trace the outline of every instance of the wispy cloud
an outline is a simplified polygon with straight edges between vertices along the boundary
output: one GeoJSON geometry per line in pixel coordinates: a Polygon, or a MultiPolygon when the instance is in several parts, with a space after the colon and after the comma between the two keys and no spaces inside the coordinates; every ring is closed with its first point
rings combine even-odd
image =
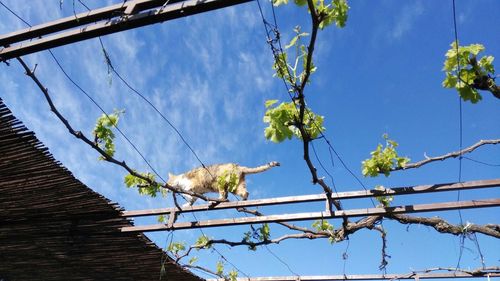
{"type": "Polygon", "coordinates": [[[412,3],[409,3],[402,8],[400,12],[397,16],[393,27],[389,34],[391,38],[395,39],[399,39],[403,37],[406,33],[410,31],[416,23],[418,19],[424,12],[424,7],[421,1],[417,1],[412,3]]]}

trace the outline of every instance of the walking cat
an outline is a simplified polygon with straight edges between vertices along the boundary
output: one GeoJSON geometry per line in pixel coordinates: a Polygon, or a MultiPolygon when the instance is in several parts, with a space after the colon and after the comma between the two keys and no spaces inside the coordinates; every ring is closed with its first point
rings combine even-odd
{"type": "MultiPolygon", "coordinates": [[[[211,165],[205,168],[203,167],[199,167],[185,173],[177,175],[169,174],[169,178],[167,184],[181,189],[182,190],[189,191],[200,194],[203,194],[211,192],[219,192],[219,199],[227,199],[228,193],[229,192],[239,196],[244,200],[248,199],[249,194],[246,187],[245,175],[263,172],[275,166],[280,166],[280,163],[274,161],[264,165],[252,168],[242,166],[232,163],[211,165]],[[234,181],[235,187],[231,190],[227,190],[231,187],[226,183],[230,181],[234,181]]],[[[197,198],[186,194],[182,194],[188,203],[184,205],[190,206],[193,205],[197,198]]]]}

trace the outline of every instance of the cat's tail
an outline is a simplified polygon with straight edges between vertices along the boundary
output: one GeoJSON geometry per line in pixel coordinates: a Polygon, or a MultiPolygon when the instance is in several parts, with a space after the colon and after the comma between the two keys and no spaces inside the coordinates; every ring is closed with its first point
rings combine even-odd
{"type": "Polygon", "coordinates": [[[275,161],[273,161],[264,165],[253,168],[246,167],[242,166],[240,168],[242,173],[247,174],[251,174],[263,172],[273,167],[280,166],[280,163],[275,161]]]}

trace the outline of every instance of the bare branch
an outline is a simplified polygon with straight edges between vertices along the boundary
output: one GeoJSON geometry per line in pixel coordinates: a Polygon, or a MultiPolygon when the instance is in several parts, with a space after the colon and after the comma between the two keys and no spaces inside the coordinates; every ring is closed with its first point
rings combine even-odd
{"type": "Polygon", "coordinates": [[[426,164],[437,161],[442,161],[449,158],[455,158],[467,153],[469,153],[482,146],[487,144],[491,144],[495,145],[500,143],[500,139],[493,139],[489,140],[481,140],[473,145],[462,150],[453,152],[440,156],[428,158],[421,161],[415,163],[411,163],[407,164],[403,167],[401,167],[391,168],[391,171],[404,170],[406,170],[414,168],[418,168],[426,164]]]}
{"type": "Polygon", "coordinates": [[[419,276],[419,274],[423,274],[438,271],[458,272],[470,275],[471,277],[474,276],[488,276],[488,273],[494,272],[498,272],[500,269],[500,267],[486,267],[469,270],[458,268],[453,268],[437,267],[435,268],[431,268],[417,271],[413,271],[410,273],[406,274],[402,274],[397,277],[402,278],[409,278],[417,276],[419,276]]]}
{"type": "MultiPolygon", "coordinates": [[[[16,58],[25,70],[25,74],[31,78],[37,85],[44,95],[48,103],[51,110],[65,126],[68,130],[70,134],[81,140],[87,144],[101,155],[105,161],[115,164],[122,167],[130,174],[147,182],[151,185],[161,185],[153,180],[138,173],[131,168],[123,161],[119,161],[108,154],[103,150],[95,143],[87,137],[80,131],[76,131],[56,108],[49,94],[48,90],[41,82],[34,73],[21,58],[16,58]]],[[[224,200],[214,198],[210,198],[193,192],[182,190],[164,183],[163,187],[173,192],[187,194],[201,199],[206,201],[223,202],[224,200]]]]}
{"type": "Polygon", "coordinates": [[[490,224],[484,225],[480,225],[469,223],[465,225],[454,225],[438,217],[434,217],[430,218],[424,217],[410,216],[402,214],[393,214],[386,217],[397,221],[403,224],[419,224],[429,226],[434,228],[437,232],[457,235],[461,235],[471,233],[479,233],[496,238],[500,238],[500,225],[490,224]]]}
{"type": "MultiPolygon", "coordinates": [[[[278,244],[284,241],[294,239],[313,239],[328,238],[335,242],[340,242],[346,240],[349,235],[363,229],[375,230],[381,233],[382,243],[382,255],[381,270],[388,264],[386,258],[390,257],[386,252],[386,234],[382,227],[378,225],[383,217],[398,221],[403,224],[413,224],[426,225],[432,227],[441,233],[460,235],[474,233],[480,233],[500,239],[500,225],[493,224],[481,225],[472,224],[470,223],[464,226],[458,225],[454,225],[440,218],[436,217],[431,218],[392,214],[383,216],[371,216],[365,217],[355,222],[350,222],[342,227],[333,231],[318,231],[302,227],[287,223],[277,223],[292,230],[302,232],[300,233],[287,234],[273,239],[265,239],[261,241],[248,241],[243,239],[239,241],[232,241],[225,239],[209,239],[205,245],[194,245],[189,248],[186,253],[179,257],[177,261],[186,256],[194,249],[201,249],[211,245],[222,244],[233,247],[240,246],[247,246],[253,248],[260,246],[272,244],[278,244]]],[[[252,210],[242,209],[238,211],[244,212],[258,216],[262,216],[262,213],[252,210]]]]}
{"type": "Polygon", "coordinates": [[[380,271],[381,270],[385,270],[388,263],[387,258],[391,258],[389,257],[391,256],[387,255],[387,238],[386,240],[387,235],[386,231],[384,229],[381,225],[378,225],[373,228],[373,229],[377,231],[381,234],[382,245],[381,250],[381,262],[379,266],[380,271]]]}
{"type": "Polygon", "coordinates": [[[499,271],[500,267],[494,266],[492,267],[483,267],[470,270],[469,270],[458,268],[441,267],[431,268],[423,270],[417,271],[413,271],[413,273],[427,273],[435,271],[445,271],[456,272],[460,272],[472,275],[472,276],[481,275],[488,273],[490,271],[499,271]]]}

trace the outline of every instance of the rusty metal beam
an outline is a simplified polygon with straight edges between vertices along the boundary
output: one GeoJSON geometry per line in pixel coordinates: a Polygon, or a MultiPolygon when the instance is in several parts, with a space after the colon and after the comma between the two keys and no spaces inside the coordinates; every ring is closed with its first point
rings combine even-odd
{"type": "MultiPolygon", "coordinates": [[[[29,36],[22,32],[15,32],[2,37],[2,41],[5,48],[0,50],[0,60],[6,60],[56,47],[65,45],[97,37],[166,21],[209,11],[230,6],[247,2],[251,0],[188,0],[170,4],[166,6],[127,16],[122,16],[76,29],[21,43],[11,46],[7,46],[9,42],[17,42],[22,39],[31,38],[37,34],[48,34],[59,30],[63,27],[71,27],[77,24],[74,20],[67,18],[58,23],[53,24],[49,23],[41,27],[33,27],[23,31],[29,33],[29,36]]],[[[109,15],[109,10],[94,13],[89,15],[90,18],[102,19],[105,15],[109,15]]],[[[139,1],[137,2],[144,2],[142,8],[146,7],[146,2],[150,5],[154,2],[158,5],[159,1],[139,1]]],[[[114,8],[120,13],[125,12],[127,7],[118,9],[114,8]]],[[[93,21],[83,17],[78,20],[89,22],[93,21]]],[[[142,6],[137,3],[130,3],[136,5],[135,10],[142,6]]]]}
{"type": "MultiPolygon", "coordinates": [[[[327,199],[325,194],[293,196],[232,202],[226,202],[215,205],[208,204],[186,207],[181,209],[173,208],[163,208],[142,210],[124,211],[121,216],[128,217],[135,217],[156,215],[169,214],[173,212],[181,213],[190,212],[195,212],[211,210],[218,210],[236,208],[275,205],[314,202],[323,201],[327,199]]],[[[345,199],[365,198],[378,196],[403,195],[422,193],[437,192],[472,189],[488,188],[500,186],[500,179],[493,179],[489,180],[485,180],[471,181],[459,183],[451,183],[427,185],[422,185],[406,187],[400,187],[387,189],[383,192],[375,190],[368,190],[345,192],[340,192],[332,195],[332,199],[338,200],[345,199]]]]}
{"type": "MultiPolygon", "coordinates": [[[[499,270],[491,272],[475,272],[472,274],[464,272],[429,273],[392,274],[377,274],[343,275],[317,276],[287,276],[263,277],[237,278],[237,281],[298,281],[296,280],[305,281],[324,281],[347,280],[406,280],[411,279],[415,280],[422,279],[444,279],[467,278],[484,278],[488,277],[493,278],[500,277],[500,272],[499,270]]],[[[224,279],[207,279],[207,281],[224,281],[224,279]]]]}
{"type": "Polygon", "coordinates": [[[350,210],[334,211],[331,215],[327,212],[317,212],[262,216],[254,217],[246,217],[187,222],[180,222],[176,223],[171,227],[165,224],[159,224],[142,226],[122,227],[121,232],[147,232],[167,230],[174,230],[226,226],[243,225],[257,223],[270,223],[295,221],[341,218],[346,217],[355,217],[392,214],[416,213],[423,212],[442,211],[460,209],[495,207],[500,206],[500,198],[496,199],[490,199],[466,201],[451,202],[427,204],[410,205],[384,208],[380,207],[376,208],[354,209],[350,210]]]}

